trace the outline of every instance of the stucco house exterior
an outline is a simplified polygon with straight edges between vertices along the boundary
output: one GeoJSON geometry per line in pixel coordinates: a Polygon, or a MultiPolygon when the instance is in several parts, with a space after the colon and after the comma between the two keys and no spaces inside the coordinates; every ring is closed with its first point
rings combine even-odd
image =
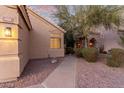
{"type": "Polygon", "coordinates": [[[119,32],[120,26],[119,28],[115,28],[106,30],[102,25],[101,27],[97,28],[94,33],[90,34],[88,38],[89,42],[90,45],[90,40],[92,40],[94,38],[96,40],[95,45],[95,47],[102,49],[100,48],[104,49],[102,50],[107,52],[113,48],[117,48],[124,49],[124,47],[119,43],[121,42],[120,35],[119,36],[120,30],[119,32]]]}
{"type": "Polygon", "coordinates": [[[58,26],[51,23],[31,10],[26,8],[27,7],[22,5],[20,6],[0,6],[0,82],[5,82],[15,80],[20,76],[24,69],[24,68],[30,59],[38,59],[52,57],[64,57],[64,30],[58,26]]]}
{"type": "MultiPolygon", "coordinates": [[[[88,47],[95,47],[100,51],[98,52],[105,53],[106,53],[113,48],[117,48],[124,49],[124,47],[121,43],[120,35],[124,35],[124,28],[121,27],[121,26],[118,28],[114,28],[114,27],[111,29],[106,30],[101,24],[99,27],[92,29],[91,30],[88,35],[87,40],[88,38],[87,42],[88,40],[88,47]]],[[[85,47],[84,44],[84,38],[83,38],[80,36],[77,40],[75,46],[75,47],[80,48],[85,47]]]]}

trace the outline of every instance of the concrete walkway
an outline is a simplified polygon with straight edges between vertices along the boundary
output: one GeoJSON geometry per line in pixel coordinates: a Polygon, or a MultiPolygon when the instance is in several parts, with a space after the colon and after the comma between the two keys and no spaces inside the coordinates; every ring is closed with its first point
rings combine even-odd
{"type": "Polygon", "coordinates": [[[75,76],[76,72],[76,64],[77,58],[72,56],[69,56],[65,57],[62,63],[49,75],[43,83],[38,85],[30,86],[30,88],[41,88],[39,87],[44,88],[42,87],[51,88],[74,88],[75,86],[75,82],[76,78],[75,80],[76,74],[75,76]]]}
{"type": "Polygon", "coordinates": [[[41,84],[36,84],[38,85],[33,85],[26,88],[46,88],[41,84]]]}
{"type": "Polygon", "coordinates": [[[56,68],[52,74],[51,72],[51,74],[43,83],[43,85],[47,86],[45,87],[54,88],[74,88],[75,86],[75,78],[76,74],[75,76],[76,72],[76,63],[77,59],[75,57],[71,56],[66,56],[68,57],[65,57],[64,61],[59,65],[60,66],[56,68]]]}

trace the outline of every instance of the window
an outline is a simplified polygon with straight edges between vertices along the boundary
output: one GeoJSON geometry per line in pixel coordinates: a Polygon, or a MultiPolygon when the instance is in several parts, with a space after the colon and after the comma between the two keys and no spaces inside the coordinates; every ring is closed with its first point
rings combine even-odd
{"type": "Polygon", "coordinates": [[[50,42],[50,48],[61,48],[61,39],[56,37],[51,37],[50,42]]]}
{"type": "Polygon", "coordinates": [[[53,49],[61,48],[61,34],[59,33],[51,33],[50,36],[50,48],[55,48],[53,49]]]}

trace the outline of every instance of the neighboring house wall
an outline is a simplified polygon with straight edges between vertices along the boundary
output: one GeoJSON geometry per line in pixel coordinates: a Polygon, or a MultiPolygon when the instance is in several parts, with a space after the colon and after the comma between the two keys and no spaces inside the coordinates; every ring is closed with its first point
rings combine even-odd
{"type": "Polygon", "coordinates": [[[33,59],[41,58],[54,57],[63,57],[64,55],[64,39],[63,41],[64,34],[63,32],[49,23],[42,18],[35,14],[35,13],[28,9],[28,11],[29,17],[31,21],[32,27],[33,28],[31,32],[30,30],[30,58],[33,59]],[[51,49],[50,46],[50,41],[51,33],[60,34],[61,44],[61,48],[57,49],[51,49]]]}
{"type": "Polygon", "coordinates": [[[110,29],[106,30],[103,26],[100,26],[94,30],[96,34],[97,33],[101,34],[97,36],[91,34],[90,38],[95,38],[97,41],[97,45],[98,47],[103,46],[104,46],[104,51],[107,51],[112,49],[113,48],[119,48],[124,49],[124,48],[120,43],[120,36],[119,36],[117,28],[110,29]]]}
{"type": "Polygon", "coordinates": [[[111,49],[112,48],[119,48],[124,49],[123,45],[122,47],[120,43],[119,45],[120,39],[120,38],[117,32],[118,31],[109,30],[111,31],[108,31],[104,32],[104,45],[105,49],[103,50],[107,51],[111,49]]]}
{"type": "Polygon", "coordinates": [[[95,40],[95,47],[98,48],[102,48],[100,47],[104,46],[104,40],[102,36],[98,33],[93,33],[89,35],[88,40],[88,44],[89,44],[91,39],[94,38],[95,38],[96,42],[95,40]]]}
{"type": "Polygon", "coordinates": [[[19,76],[19,64],[18,49],[18,19],[16,6],[14,7],[0,6],[0,82],[2,82],[17,79],[15,78],[19,76]],[[5,37],[5,33],[4,31],[6,27],[11,27],[12,33],[12,37],[5,37]]]}

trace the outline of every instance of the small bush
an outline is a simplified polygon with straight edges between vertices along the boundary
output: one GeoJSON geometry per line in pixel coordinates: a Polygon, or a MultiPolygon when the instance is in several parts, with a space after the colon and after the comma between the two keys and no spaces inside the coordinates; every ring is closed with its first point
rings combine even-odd
{"type": "Polygon", "coordinates": [[[124,44],[124,36],[120,36],[120,38],[123,44],[124,44]]]}
{"type": "Polygon", "coordinates": [[[65,49],[65,53],[68,54],[74,54],[74,51],[72,47],[68,47],[65,49]]]}
{"type": "Polygon", "coordinates": [[[75,51],[75,55],[78,57],[82,57],[82,51],[81,53],[82,49],[83,48],[75,48],[74,51],[75,51]]]}
{"type": "Polygon", "coordinates": [[[83,48],[82,50],[82,54],[85,59],[89,62],[96,62],[97,60],[98,54],[98,50],[95,48],[83,48]]]}
{"type": "Polygon", "coordinates": [[[112,50],[111,48],[110,54],[107,55],[107,65],[109,66],[116,67],[120,67],[124,62],[124,50],[123,49],[113,48],[112,50]]]}

